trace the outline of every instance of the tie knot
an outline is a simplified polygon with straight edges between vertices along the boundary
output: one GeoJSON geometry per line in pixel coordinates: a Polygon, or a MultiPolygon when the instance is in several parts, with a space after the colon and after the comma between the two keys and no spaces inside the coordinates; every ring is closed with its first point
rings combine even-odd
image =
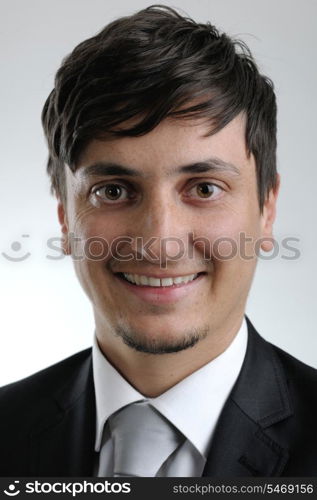
{"type": "Polygon", "coordinates": [[[109,425],[114,447],[114,476],[131,476],[154,477],[162,465],[166,460],[184,440],[184,436],[163,416],[147,402],[138,402],[127,406],[114,414],[109,419],[109,425]]]}

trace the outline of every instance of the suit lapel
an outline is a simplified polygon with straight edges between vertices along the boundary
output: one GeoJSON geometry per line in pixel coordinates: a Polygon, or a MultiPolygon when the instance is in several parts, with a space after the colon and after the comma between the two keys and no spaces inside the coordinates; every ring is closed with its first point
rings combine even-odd
{"type": "Polygon", "coordinates": [[[95,436],[95,407],[93,383],[91,360],[91,356],[89,356],[72,378],[63,388],[56,393],[54,399],[44,402],[46,417],[40,421],[32,433],[31,440],[30,465],[31,474],[41,476],[91,476],[93,472],[94,440],[95,436]]]}
{"type": "Polygon", "coordinates": [[[285,376],[279,360],[272,346],[261,338],[247,318],[249,336],[246,357],[240,375],[226,404],[218,423],[207,460],[203,475],[211,477],[238,476],[280,476],[288,459],[288,451],[275,440],[270,433],[270,427],[293,415],[285,376]]]}

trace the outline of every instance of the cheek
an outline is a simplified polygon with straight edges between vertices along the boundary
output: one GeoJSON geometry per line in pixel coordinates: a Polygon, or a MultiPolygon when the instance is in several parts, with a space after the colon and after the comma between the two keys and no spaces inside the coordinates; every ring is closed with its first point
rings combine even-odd
{"type": "Polygon", "coordinates": [[[72,232],[73,230],[72,243],[72,255],[75,271],[80,282],[87,295],[89,296],[93,303],[98,303],[101,293],[104,288],[106,267],[111,258],[111,253],[112,243],[118,235],[118,229],[117,225],[113,223],[109,217],[98,217],[94,209],[86,209],[82,212],[78,211],[76,218],[73,219],[72,232]]]}
{"type": "Polygon", "coordinates": [[[241,210],[240,212],[236,211],[229,211],[225,214],[221,214],[213,215],[208,218],[204,218],[195,232],[195,248],[206,255],[206,258],[215,259],[220,262],[226,262],[237,259],[248,260],[255,257],[256,242],[260,235],[260,219],[249,212],[245,212],[241,210]]]}
{"type": "Polygon", "coordinates": [[[102,215],[97,216],[94,208],[89,208],[81,211],[77,211],[76,216],[72,218],[72,222],[70,225],[70,237],[72,240],[72,245],[73,253],[83,256],[85,260],[96,261],[106,260],[114,241],[120,236],[119,228],[118,224],[109,217],[105,217],[102,215]]]}

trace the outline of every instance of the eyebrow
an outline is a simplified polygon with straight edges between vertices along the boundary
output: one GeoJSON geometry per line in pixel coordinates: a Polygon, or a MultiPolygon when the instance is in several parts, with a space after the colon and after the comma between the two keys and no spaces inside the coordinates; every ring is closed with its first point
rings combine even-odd
{"type": "MultiPolygon", "coordinates": [[[[240,175],[240,170],[234,165],[217,158],[210,158],[205,160],[196,162],[178,167],[174,170],[166,172],[168,177],[177,175],[178,174],[200,173],[211,172],[224,172],[236,175],[240,175]]],[[[146,174],[138,170],[126,166],[111,162],[98,162],[83,168],[81,174],[84,178],[102,176],[112,176],[110,175],[118,176],[141,177],[146,177],[146,174]]]]}
{"type": "Polygon", "coordinates": [[[221,172],[219,171],[230,173],[236,175],[240,175],[240,170],[234,165],[228,162],[226,162],[218,158],[211,158],[206,160],[191,164],[178,167],[175,173],[193,173],[216,172],[221,172]]]}

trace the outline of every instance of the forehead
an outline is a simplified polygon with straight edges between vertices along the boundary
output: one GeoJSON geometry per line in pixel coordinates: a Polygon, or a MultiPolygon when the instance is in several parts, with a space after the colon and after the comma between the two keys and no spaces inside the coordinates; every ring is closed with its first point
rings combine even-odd
{"type": "Polygon", "coordinates": [[[220,163],[228,163],[240,169],[251,160],[246,147],[245,136],[245,120],[243,115],[239,115],[225,127],[215,134],[206,136],[210,129],[210,124],[199,120],[179,120],[165,119],[152,131],[142,136],[134,137],[126,137],[104,140],[92,140],[81,155],[76,167],[76,175],[80,177],[89,166],[104,162],[111,162],[137,170],[145,175],[159,174],[170,175],[178,166],[201,162],[211,158],[218,159],[220,163]]]}

